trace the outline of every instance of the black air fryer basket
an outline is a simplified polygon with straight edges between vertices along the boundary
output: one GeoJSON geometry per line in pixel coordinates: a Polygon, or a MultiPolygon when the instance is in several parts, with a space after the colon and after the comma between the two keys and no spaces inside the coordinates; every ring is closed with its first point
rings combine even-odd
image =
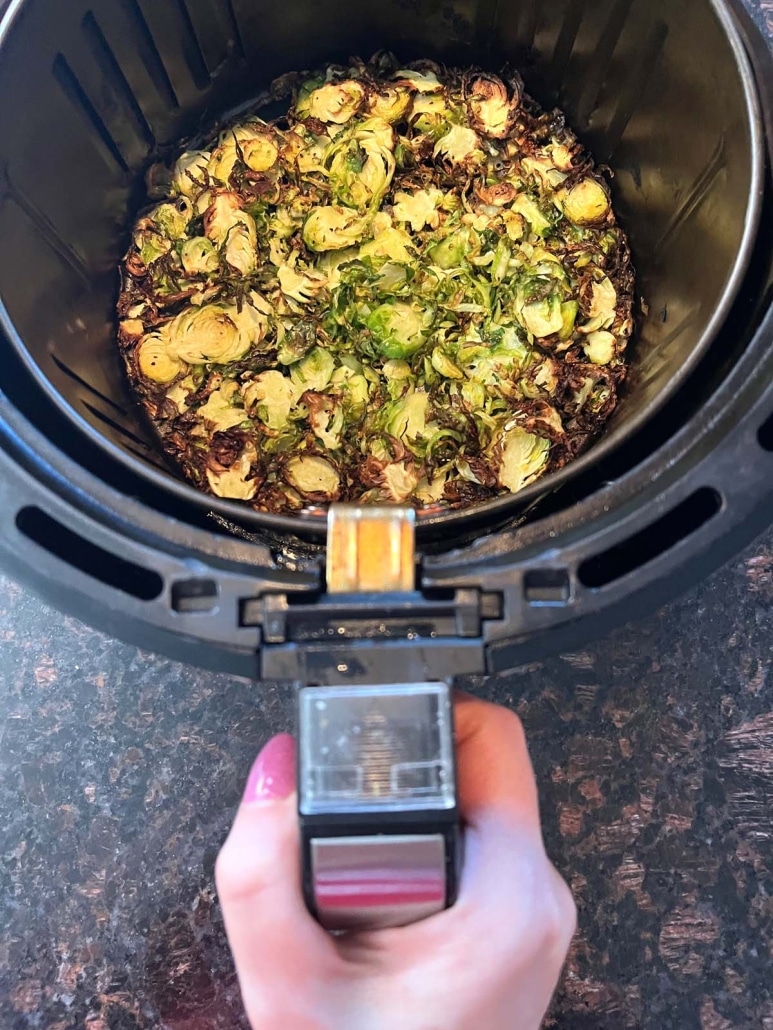
{"type": "Polygon", "coordinates": [[[678,590],[723,561],[769,521],[773,480],[773,353],[771,193],[771,59],[761,39],[736,3],[715,0],[335,0],[10,0],[0,30],[0,548],[3,565],[54,603],[112,633],[186,660],[251,676],[318,683],[422,680],[501,670],[589,635],[678,590]],[[631,239],[641,298],[629,382],[607,435],[571,466],[512,497],[418,521],[416,590],[398,595],[373,594],[348,603],[324,589],[324,523],[311,516],[269,516],[197,493],[166,466],[125,383],[114,342],[118,262],[144,195],[143,172],[159,154],[259,97],[276,75],[386,48],[407,60],[423,57],[498,71],[507,61],[523,73],[529,91],[545,105],[559,105],[598,161],[614,167],[614,205],[631,239]]]}

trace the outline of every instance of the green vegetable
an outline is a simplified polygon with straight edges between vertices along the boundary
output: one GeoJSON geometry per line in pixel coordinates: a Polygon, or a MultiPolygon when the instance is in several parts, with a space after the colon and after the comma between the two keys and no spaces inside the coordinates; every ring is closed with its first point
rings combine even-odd
{"type": "Polygon", "coordinates": [[[559,115],[542,115],[516,75],[444,68],[427,61],[405,67],[383,52],[366,63],[358,60],[280,79],[270,91],[275,100],[291,94],[284,117],[265,121],[259,108],[192,144],[154,183],[155,204],[136,219],[122,273],[117,339],[130,377],[167,451],[191,481],[216,496],[241,501],[262,512],[289,513],[338,501],[460,508],[524,488],[578,454],[602,428],[614,407],[632,327],[634,284],[625,235],[616,223],[606,184],[559,115]]]}
{"type": "Polygon", "coordinates": [[[321,392],[329,383],[335,367],[335,362],[329,351],[319,347],[315,347],[300,361],[291,367],[291,379],[300,389],[321,392]]]}
{"type": "Polygon", "coordinates": [[[372,335],[379,353],[388,358],[408,358],[421,349],[426,341],[433,317],[432,312],[415,303],[396,301],[382,304],[375,308],[366,320],[366,324],[372,335]]]}

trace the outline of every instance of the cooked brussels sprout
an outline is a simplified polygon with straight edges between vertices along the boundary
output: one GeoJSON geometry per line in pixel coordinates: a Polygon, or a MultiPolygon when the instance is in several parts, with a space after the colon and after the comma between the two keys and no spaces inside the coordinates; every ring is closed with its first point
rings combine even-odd
{"type": "Polygon", "coordinates": [[[304,496],[311,499],[319,499],[323,501],[331,501],[337,498],[340,485],[340,478],[334,467],[324,458],[314,455],[309,455],[291,459],[286,466],[285,474],[288,482],[304,496]]]}
{"type": "Polygon", "coordinates": [[[170,352],[168,332],[151,332],[142,339],[137,348],[137,360],[141,374],[156,383],[170,383],[186,370],[187,364],[176,355],[170,352]]]}
{"type": "Polygon", "coordinates": [[[607,192],[599,181],[588,177],[573,187],[567,192],[558,197],[559,204],[563,209],[564,213],[569,220],[579,226],[594,225],[605,221],[610,211],[610,204],[607,192]]]}
{"type": "Polygon", "coordinates": [[[396,169],[395,159],[392,150],[394,143],[393,131],[387,122],[373,117],[351,132],[339,135],[326,150],[323,157],[323,163],[333,195],[339,202],[362,211],[379,204],[390,185],[396,169]]]}
{"type": "Polygon", "coordinates": [[[282,79],[274,95],[293,94],[287,116],[267,123],[258,110],[190,146],[172,166],[153,175],[153,206],[137,218],[122,271],[118,337],[128,373],[167,450],[194,483],[213,494],[271,512],[295,512],[341,500],[359,503],[410,503],[420,510],[462,507],[522,489],[580,453],[611,415],[625,371],[634,284],[626,238],[614,219],[608,187],[560,116],[542,114],[514,74],[443,68],[426,61],[405,67],[383,52],[372,60],[282,79]]]}
{"type": "Polygon", "coordinates": [[[443,193],[435,188],[417,190],[413,195],[403,192],[395,193],[394,215],[397,221],[409,223],[414,233],[420,232],[427,225],[433,229],[438,227],[440,219],[440,214],[437,209],[443,198],[443,193]]]}
{"type": "Polygon", "coordinates": [[[478,136],[470,127],[455,125],[438,142],[434,149],[434,156],[446,158],[453,165],[461,165],[475,163],[483,159],[484,155],[480,147],[480,141],[478,136]]]}
{"type": "Polygon", "coordinates": [[[198,408],[197,413],[198,418],[202,419],[207,429],[213,432],[224,432],[242,424],[249,419],[245,410],[240,404],[241,398],[237,382],[229,381],[222,385],[219,389],[212,392],[205,404],[198,408]]]}
{"type": "Polygon", "coordinates": [[[358,242],[368,232],[368,220],[358,215],[356,211],[340,206],[332,205],[315,207],[310,213],[303,227],[303,239],[310,250],[319,252],[346,248],[358,242]]]}
{"type": "Polygon", "coordinates": [[[288,421],[291,411],[297,404],[301,391],[294,383],[277,370],[269,370],[259,375],[245,386],[242,392],[245,406],[249,411],[270,429],[279,430],[283,429],[288,421]]]}
{"type": "Polygon", "coordinates": [[[406,358],[416,353],[425,343],[433,318],[432,312],[416,303],[397,301],[380,304],[367,318],[366,324],[372,335],[379,353],[388,358],[406,358]]]}
{"type": "Polygon", "coordinates": [[[322,121],[341,125],[349,122],[365,101],[366,93],[365,87],[355,79],[342,82],[326,84],[314,89],[304,97],[300,97],[296,106],[296,112],[299,117],[308,117],[322,121]]]}
{"type": "Polygon", "coordinates": [[[518,425],[504,431],[497,442],[497,449],[501,451],[501,455],[497,478],[500,486],[515,494],[530,482],[537,478],[548,461],[549,451],[549,440],[528,433],[518,425]]]}
{"type": "Polygon", "coordinates": [[[191,151],[184,153],[178,160],[173,170],[172,189],[175,194],[193,198],[199,195],[208,183],[208,175],[207,171],[211,154],[205,151],[191,151]]]}
{"type": "Polygon", "coordinates": [[[505,139],[512,128],[519,111],[520,97],[520,82],[511,96],[502,80],[492,75],[479,74],[470,76],[466,84],[465,97],[473,127],[485,135],[497,139],[505,139]]]}
{"type": "Polygon", "coordinates": [[[391,124],[398,122],[405,117],[411,105],[411,93],[408,88],[399,86],[385,86],[377,92],[372,93],[368,100],[368,108],[371,115],[382,119],[391,124]]]}
{"type": "Polygon", "coordinates": [[[219,270],[219,259],[217,251],[211,241],[204,237],[195,237],[183,243],[180,254],[183,267],[187,275],[205,275],[219,270]]]}
{"type": "Polygon", "coordinates": [[[292,366],[291,375],[293,382],[297,384],[300,389],[321,392],[329,383],[335,367],[335,361],[330,352],[320,347],[316,347],[300,361],[292,366]]]}
{"type": "Polygon", "coordinates": [[[615,355],[615,345],[616,341],[614,335],[607,331],[599,330],[589,334],[583,348],[590,362],[597,365],[607,365],[612,361],[615,355]]]}
{"type": "Polygon", "coordinates": [[[211,363],[225,365],[238,360],[244,356],[252,345],[261,339],[266,327],[265,317],[249,304],[244,304],[240,312],[235,306],[219,303],[186,309],[166,327],[165,335],[168,355],[190,364],[211,363]]]}
{"type": "Polygon", "coordinates": [[[220,497],[230,499],[248,501],[255,497],[259,486],[259,481],[253,474],[253,467],[258,458],[256,446],[251,442],[247,442],[238,458],[228,466],[221,465],[216,459],[212,458],[212,465],[206,469],[206,475],[212,493],[220,497]]]}

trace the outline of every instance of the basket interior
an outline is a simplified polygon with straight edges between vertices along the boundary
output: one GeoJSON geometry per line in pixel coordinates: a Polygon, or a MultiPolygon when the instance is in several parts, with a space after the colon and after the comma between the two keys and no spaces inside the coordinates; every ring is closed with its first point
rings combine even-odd
{"type": "Polygon", "coordinates": [[[133,214],[144,201],[143,172],[152,157],[256,98],[277,74],[387,48],[406,60],[420,57],[499,70],[506,61],[523,72],[528,89],[545,105],[559,104],[598,161],[614,168],[615,205],[632,243],[640,293],[646,306],[633,343],[631,376],[608,432],[621,437],[667,396],[696,364],[730,304],[753,231],[753,114],[725,13],[706,0],[396,0],[189,0],[18,0],[10,9],[0,48],[0,296],[9,335],[40,382],[84,430],[94,432],[115,455],[172,478],[141,413],[129,394],[113,340],[118,261],[126,246],[133,214]]]}

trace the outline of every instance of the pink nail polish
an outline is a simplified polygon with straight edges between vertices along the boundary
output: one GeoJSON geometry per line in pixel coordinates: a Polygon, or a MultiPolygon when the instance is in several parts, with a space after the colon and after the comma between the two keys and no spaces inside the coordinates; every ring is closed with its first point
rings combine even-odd
{"type": "Polygon", "coordinates": [[[272,738],[264,747],[253,765],[249,775],[242,803],[261,802],[284,799],[294,791],[296,778],[295,761],[295,740],[290,734],[281,734],[272,738]]]}

